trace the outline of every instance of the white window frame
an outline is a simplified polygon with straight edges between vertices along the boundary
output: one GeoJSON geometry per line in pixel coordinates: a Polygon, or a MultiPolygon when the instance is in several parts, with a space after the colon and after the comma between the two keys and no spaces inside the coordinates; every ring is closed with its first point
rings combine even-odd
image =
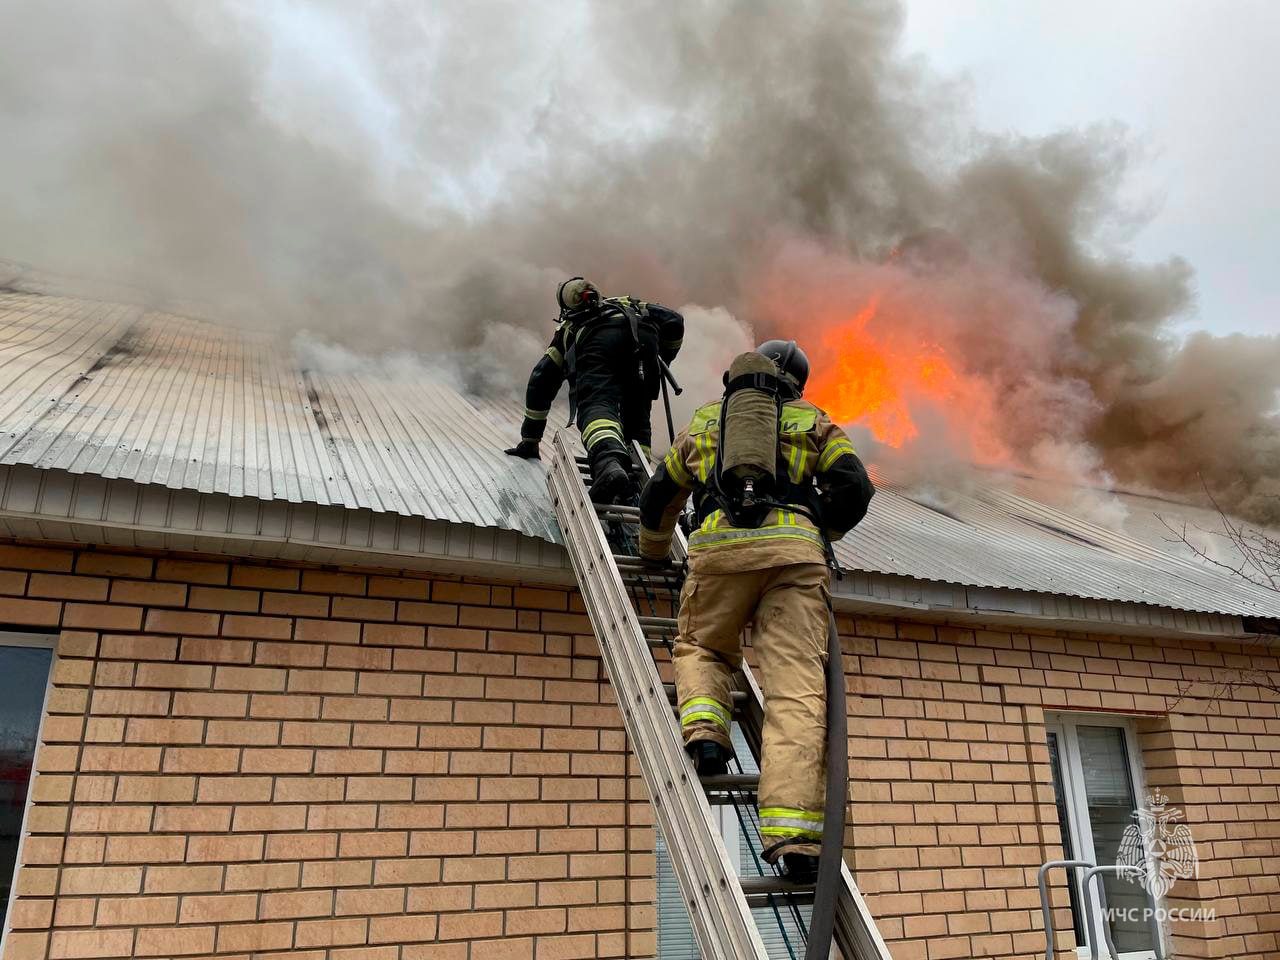
{"type": "Polygon", "coordinates": [[[52,679],[58,658],[57,651],[59,634],[28,633],[0,630],[0,646],[46,649],[53,651],[45,691],[41,701],[39,722],[37,727],[31,784],[25,803],[19,834],[19,842],[13,870],[13,881],[0,930],[0,956],[4,955],[11,924],[12,912],[17,895],[17,877],[22,864],[22,851],[28,834],[27,827],[36,777],[35,764],[43,739],[43,728],[48,712],[48,699],[53,683],[52,679]]]}
{"type": "MultiPolygon", "coordinates": [[[[1069,838],[1078,859],[1092,860],[1095,847],[1084,788],[1078,737],[1078,726],[1108,727],[1121,730],[1136,804],[1139,808],[1148,794],[1134,718],[1116,715],[1063,712],[1046,714],[1046,732],[1057,736],[1063,790],[1069,823],[1060,826],[1069,838]]],[[[1097,892],[1102,880],[1101,876],[1092,883],[1094,912],[1092,928],[1086,916],[1084,923],[1086,939],[1101,932],[1105,922],[1097,892]]],[[[1069,872],[1082,910],[1087,902],[1083,890],[1084,870],[1074,870],[1069,872]]],[[[1156,951],[1148,950],[1122,953],[1113,960],[1156,960],[1156,951]]],[[[1077,956],[1084,960],[1091,956],[1088,943],[1077,946],[1077,956]]],[[[1099,956],[1105,959],[1110,956],[1105,939],[1097,945],[1099,956]]],[[[1161,928],[1158,932],[1163,952],[1168,955],[1165,930],[1161,928]]],[[[1147,858],[1151,858],[1151,851],[1146,851],[1147,858]]]]}

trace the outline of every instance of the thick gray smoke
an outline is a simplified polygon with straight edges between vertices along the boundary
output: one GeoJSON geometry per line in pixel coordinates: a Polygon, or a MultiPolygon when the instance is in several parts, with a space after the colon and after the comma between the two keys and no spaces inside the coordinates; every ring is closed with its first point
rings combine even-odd
{"type": "Polygon", "coordinates": [[[442,4],[301,2],[195,4],[140,0],[41,3],[0,0],[6,30],[0,55],[0,185],[0,256],[141,285],[158,301],[198,301],[223,319],[290,332],[305,329],[364,350],[411,350],[449,358],[472,391],[516,391],[550,327],[555,282],[581,272],[605,288],[692,308],[687,376],[704,381],[748,335],[795,335],[830,373],[822,396],[880,438],[898,437],[907,456],[987,460],[1052,473],[1195,494],[1202,478],[1226,502],[1255,517],[1276,520],[1280,478],[1280,338],[1171,338],[1167,327],[1192,301],[1192,274],[1185,263],[1134,264],[1115,240],[1139,223],[1117,200],[1130,152],[1123,132],[1103,127],[1040,139],[989,137],[974,129],[961,99],[897,50],[903,11],[891,0],[806,0],[792,3],[442,4]],[[849,384],[873,383],[877,363],[898,396],[875,410],[849,384]]]}

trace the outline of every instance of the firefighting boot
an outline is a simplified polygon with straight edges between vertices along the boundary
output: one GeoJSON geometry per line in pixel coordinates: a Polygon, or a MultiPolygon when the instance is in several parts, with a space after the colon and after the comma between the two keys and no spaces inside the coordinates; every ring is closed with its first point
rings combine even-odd
{"type": "Polygon", "coordinates": [[[799,884],[811,884],[816,882],[819,861],[818,857],[800,853],[784,853],[782,857],[782,869],[783,875],[799,884]]]}
{"type": "Polygon", "coordinates": [[[686,750],[692,758],[698,776],[712,776],[723,775],[727,773],[730,752],[720,744],[710,740],[697,740],[686,744],[686,750]]]}
{"type": "Polygon", "coordinates": [[[814,841],[804,838],[792,837],[782,839],[766,847],[762,852],[762,856],[767,862],[780,868],[782,875],[797,883],[813,883],[816,879],[819,860],[818,856],[788,848],[803,847],[814,850],[814,841]]]}
{"type": "Polygon", "coordinates": [[[646,481],[646,477],[634,464],[629,472],[630,484],[630,490],[619,496],[616,502],[621,505],[639,507],[639,494],[646,481]]]}
{"type": "Polygon", "coordinates": [[[634,486],[629,472],[616,458],[604,459],[600,464],[590,488],[590,498],[594,503],[606,505],[629,499],[635,495],[634,486]]]}

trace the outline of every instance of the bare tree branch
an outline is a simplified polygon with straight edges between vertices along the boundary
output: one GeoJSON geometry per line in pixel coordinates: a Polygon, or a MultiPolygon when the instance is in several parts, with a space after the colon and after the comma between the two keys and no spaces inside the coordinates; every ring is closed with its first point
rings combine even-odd
{"type": "Polygon", "coordinates": [[[1198,559],[1253,585],[1280,593],[1280,540],[1262,531],[1245,527],[1233,519],[1224,511],[1201,476],[1201,482],[1207,497],[1218,515],[1221,529],[1217,531],[1196,527],[1200,533],[1225,540],[1235,557],[1233,561],[1220,560],[1190,538],[1186,521],[1182,520],[1179,528],[1159,513],[1155,515],[1172,535],[1167,542],[1183,544],[1198,559]]]}
{"type": "MultiPolygon", "coordinates": [[[[1205,493],[1217,514],[1221,530],[1212,530],[1194,526],[1196,532],[1225,543],[1228,560],[1212,555],[1206,547],[1192,540],[1189,525],[1185,520],[1175,523],[1156,513],[1158,518],[1171,535],[1167,540],[1184,546],[1199,560],[1254,586],[1280,593],[1280,539],[1263,531],[1246,527],[1228,516],[1201,477],[1205,493]]],[[[1166,698],[1167,709],[1171,711],[1188,698],[1209,700],[1210,709],[1221,709],[1221,703],[1231,700],[1269,699],[1269,694],[1280,698],[1280,672],[1248,667],[1225,668],[1211,680],[1185,680],[1178,685],[1175,695],[1166,698]]]]}

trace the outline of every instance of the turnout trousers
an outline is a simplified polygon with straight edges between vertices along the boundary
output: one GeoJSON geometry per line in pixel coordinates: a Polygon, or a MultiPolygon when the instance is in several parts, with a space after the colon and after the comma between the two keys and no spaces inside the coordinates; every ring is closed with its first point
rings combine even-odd
{"type": "Polygon", "coordinates": [[[600,467],[609,459],[616,459],[624,469],[631,471],[630,443],[638,440],[647,451],[651,445],[651,407],[660,390],[656,334],[651,325],[641,323],[639,350],[632,337],[630,325],[609,321],[596,329],[584,332],[575,348],[574,367],[578,425],[588,456],[593,479],[599,476],[600,467]]]}
{"type": "Polygon", "coordinates": [[[726,573],[690,573],[683,586],[673,658],[682,733],[686,743],[707,738],[732,749],[730,730],[732,712],[731,674],[741,663],[741,631],[750,621],[765,705],[759,800],[761,831],[766,847],[788,839],[787,852],[818,854],[823,826],[826,758],[825,663],[827,654],[829,573],[825,563],[808,562],[726,573]]]}

